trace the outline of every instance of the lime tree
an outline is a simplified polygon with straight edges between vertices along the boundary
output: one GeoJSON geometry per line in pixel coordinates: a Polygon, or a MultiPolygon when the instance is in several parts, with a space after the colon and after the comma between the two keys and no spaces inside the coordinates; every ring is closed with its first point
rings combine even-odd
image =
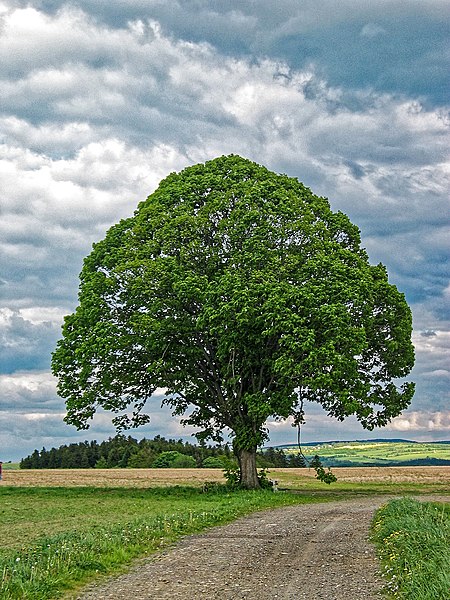
{"type": "Polygon", "coordinates": [[[139,205],[134,215],[112,227],[85,260],[81,276],[78,308],[65,319],[63,334],[52,357],[53,373],[59,378],[59,393],[67,402],[66,422],[84,430],[98,407],[115,412],[114,423],[120,430],[146,422],[156,388],[165,390],[163,402],[171,406],[175,415],[185,415],[184,422],[197,426],[199,439],[221,440],[224,430],[230,431],[239,462],[241,484],[249,489],[259,487],[255,462],[256,450],[267,437],[265,424],[268,417],[302,419],[302,403],[305,399],[319,402],[329,414],[340,420],[354,414],[366,429],[382,426],[408,406],[414,391],[414,383],[396,383],[410,372],[415,358],[411,338],[411,313],[403,295],[388,280],[384,265],[371,266],[365,250],[361,248],[359,230],[342,212],[332,212],[327,199],[318,197],[296,179],[274,173],[234,154],[193,166],[163,180],[156,191],[139,205]]]}

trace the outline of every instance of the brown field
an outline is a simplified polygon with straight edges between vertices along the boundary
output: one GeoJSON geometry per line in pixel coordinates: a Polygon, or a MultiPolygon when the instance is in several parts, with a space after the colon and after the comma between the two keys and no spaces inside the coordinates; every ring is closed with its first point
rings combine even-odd
{"type": "Polygon", "coordinates": [[[201,486],[207,481],[224,481],[221,469],[130,469],[61,469],[15,470],[4,472],[0,485],[7,486],[40,487],[81,487],[85,486],[98,487],[157,487],[175,485],[201,486]]]}
{"type": "MultiPolygon", "coordinates": [[[[200,486],[207,481],[224,482],[223,472],[219,469],[60,469],[56,470],[16,470],[4,471],[0,486],[49,487],[80,487],[84,486],[103,487],[154,487],[178,485],[200,486]]],[[[450,491],[450,466],[426,467],[362,467],[334,468],[333,471],[338,478],[339,483],[359,484],[370,483],[390,484],[388,483],[437,484],[450,491]]],[[[302,480],[307,484],[316,477],[313,469],[270,469],[269,477],[280,480],[284,487],[300,487],[302,480]]]]}
{"type": "MultiPolygon", "coordinates": [[[[430,483],[447,484],[450,491],[450,466],[426,466],[394,467],[377,467],[337,467],[332,469],[333,473],[337,476],[339,482],[358,483],[409,483],[426,484],[430,483]]],[[[303,477],[315,478],[315,472],[311,469],[297,469],[282,468],[272,470],[272,474],[279,473],[288,478],[290,473],[303,477]]]]}

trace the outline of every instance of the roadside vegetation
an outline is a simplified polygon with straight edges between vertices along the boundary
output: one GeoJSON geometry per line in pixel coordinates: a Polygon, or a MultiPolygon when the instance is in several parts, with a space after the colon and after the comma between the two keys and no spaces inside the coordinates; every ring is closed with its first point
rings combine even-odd
{"type": "Polygon", "coordinates": [[[0,596],[1,600],[18,599],[41,600],[58,597],[97,576],[119,570],[134,558],[156,551],[186,534],[197,532],[207,527],[224,523],[256,510],[295,504],[325,501],[327,498],[319,494],[302,496],[264,491],[237,491],[230,493],[224,486],[213,484],[206,490],[178,486],[152,489],[108,488],[22,488],[8,487],[0,488],[0,502],[3,525],[0,531],[0,596]]]}
{"type": "Polygon", "coordinates": [[[390,502],[377,512],[372,525],[372,537],[377,546],[382,566],[382,573],[387,582],[386,591],[389,597],[401,600],[447,600],[450,596],[450,504],[442,504],[427,502],[421,502],[407,498],[390,502]]]}

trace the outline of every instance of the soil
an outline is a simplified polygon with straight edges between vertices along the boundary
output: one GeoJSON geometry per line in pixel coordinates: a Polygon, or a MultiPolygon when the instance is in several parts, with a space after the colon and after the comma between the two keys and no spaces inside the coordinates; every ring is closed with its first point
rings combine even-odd
{"type": "Polygon", "coordinates": [[[216,527],[202,534],[186,537],[174,546],[159,554],[137,561],[127,573],[87,588],[77,596],[78,600],[130,599],[175,600],[273,600],[373,600],[381,598],[382,582],[377,572],[379,566],[376,559],[374,548],[368,541],[370,522],[375,511],[387,498],[365,498],[356,500],[336,501],[321,504],[301,505],[254,513],[225,526],[216,527]]]}

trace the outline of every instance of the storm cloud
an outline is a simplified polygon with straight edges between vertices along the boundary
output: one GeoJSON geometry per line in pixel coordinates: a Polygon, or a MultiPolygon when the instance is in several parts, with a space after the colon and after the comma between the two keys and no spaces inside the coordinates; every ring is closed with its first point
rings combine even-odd
{"type": "MultiPolygon", "coordinates": [[[[378,0],[367,5],[351,0],[335,2],[240,2],[101,2],[7,1],[0,4],[0,164],[1,192],[0,246],[1,260],[0,287],[0,458],[21,457],[44,443],[48,446],[87,437],[63,424],[64,409],[49,371],[50,355],[58,338],[63,315],[75,310],[79,271],[92,243],[102,238],[110,225],[129,215],[169,172],[224,154],[236,153],[298,178],[316,193],[328,197],[334,210],[342,210],[359,226],[372,263],[382,262],[413,308],[417,360],[412,376],[418,386],[411,408],[376,436],[397,436],[400,429],[415,439],[448,438],[450,340],[449,225],[448,194],[450,174],[448,155],[449,121],[445,84],[449,58],[443,0],[424,3],[378,0]]],[[[312,406],[305,434],[309,439],[366,436],[356,423],[321,422],[320,410],[312,406]]],[[[155,409],[151,425],[140,433],[190,435],[164,410],[155,409]]],[[[269,424],[273,442],[292,441],[294,437],[289,425],[269,424]]],[[[98,438],[114,433],[104,414],[88,434],[98,438]]]]}

